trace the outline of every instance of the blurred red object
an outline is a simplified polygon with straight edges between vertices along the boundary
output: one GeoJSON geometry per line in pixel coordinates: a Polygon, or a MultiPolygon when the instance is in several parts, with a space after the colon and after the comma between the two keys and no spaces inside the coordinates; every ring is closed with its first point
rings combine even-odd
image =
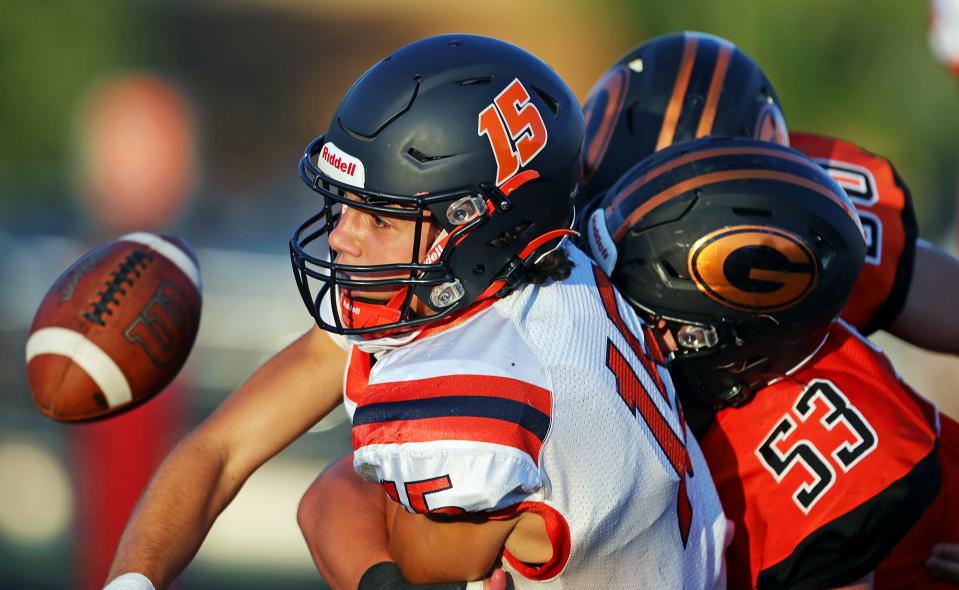
{"type": "MultiPolygon", "coordinates": [[[[115,76],[96,86],[79,106],[77,117],[78,146],[77,197],[98,225],[102,240],[126,233],[146,231],[167,232],[184,210],[193,193],[195,181],[195,121],[188,100],[176,86],[159,77],[144,72],[115,76]]],[[[135,504],[158,465],[188,427],[188,381],[182,376],[154,399],[130,412],[94,423],[71,427],[69,434],[72,467],[77,494],[77,520],[74,529],[73,563],[74,579],[72,587],[78,590],[98,590],[102,588],[120,536],[135,504]]]]}
{"type": "Polygon", "coordinates": [[[87,209],[101,226],[114,234],[147,229],[164,230],[180,215],[194,188],[194,126],[193,115],[186,99],[174,85],[159,78],[143,74],[134,74],[110,79],[95,88],[81,106],[78,117],[80,160],[79,195],[87,209]]]}
{"type": "Polygon", "coordinates": [[[187,421],[187,389],[176,381],[155,398],[135,410],[98,422],[71,426],[70,436],[70,462],[75,484],[77,514],[74,526],[73,567],[74,577],[72,587],[76,590],[98,590],[103,587],[119,538],[135,504],[156,468],[182,435],[187,421]]]}

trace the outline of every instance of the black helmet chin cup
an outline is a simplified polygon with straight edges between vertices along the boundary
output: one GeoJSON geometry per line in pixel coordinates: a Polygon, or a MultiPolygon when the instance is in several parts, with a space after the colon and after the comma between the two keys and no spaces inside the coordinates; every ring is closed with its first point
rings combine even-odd
{"type": "Polygon", "coordinates": [[[677,391],[684,406],[704,407],[715,410],[742,405],[750,398],[752,391],[749,381],[742,376],[727,372],[720,369],[700,366],[695,363],[681,363],[671,372],[680,376],[677,380],[677,391]]]}

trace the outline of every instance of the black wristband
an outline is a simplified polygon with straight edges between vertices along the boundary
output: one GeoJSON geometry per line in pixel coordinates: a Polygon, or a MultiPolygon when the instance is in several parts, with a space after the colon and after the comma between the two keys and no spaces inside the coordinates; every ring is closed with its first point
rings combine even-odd
{"type": "Polygon", "coordinates": [[[418,585],[408,583],[404,577],[399,567],[393,562],[381,562],[369,568],[362,577],[359,583],[358,590],[465,590],[466,582],[418,585]]]}

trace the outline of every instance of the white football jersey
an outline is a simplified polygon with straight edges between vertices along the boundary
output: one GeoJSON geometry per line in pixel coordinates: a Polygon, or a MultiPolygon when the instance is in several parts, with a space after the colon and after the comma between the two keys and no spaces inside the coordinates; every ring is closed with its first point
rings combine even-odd
{"type": "Polygon", "coordinates": [[[726,522],[708,470],[696,441],[685,426],[669,376],[646,348],[642,324],[598,268],[578,248],[567,247],[574,266],[571,278],[539,287],[528,285],[509,296],[480,306],[440,329],[426,329],[411,343],[370,354],[352,346],[344,400],[353,421],[354,467],[364,479],[382,483],[390,497],[412,512],[430,513],[494,512],[499,515],[531,510],[544,518],[553,546],[553,559],[533,567],[504,554],[504,567],[512,573],[517,588],[724,588],[723,552],[726,522]]]}

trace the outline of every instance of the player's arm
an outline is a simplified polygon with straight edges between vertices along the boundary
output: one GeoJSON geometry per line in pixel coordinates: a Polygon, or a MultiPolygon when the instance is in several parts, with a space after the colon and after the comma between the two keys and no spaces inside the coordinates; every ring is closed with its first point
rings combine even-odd
{"type": "Polygon", "coordinates": [[[206,420],[180,442],[161,465],[140,500],[120,540],[108,580],[125,572],[138,572],[147,576],[158,589],[167,586],[192,559],[216,518],[229,503],[252,472],[332,410],[340,401],[345,353],[321,330],[313,328],[261,367],[206,420]]]}
{"type": "MultiPolygon", "coordinates": [[[[334,590],[349,590],[387,587],[414,590],[450,590],[481,587],[477,585],[467,586],[466,582],[424,586],[409,586],[396,567],[389,550],[388,513],[392,516],[398,505],[388,502],[382,486],[359,478],[353,468],[352,455],[348,455],[333,463],[313,482],[301,501],[298,512],[298,521],[316,566],[329,586],[334,590]],[[391,579],[391,573],[395,575],[390,584],[383,581],[391,579]]],[[[487,590],[505,590],[506,576],[502,570],[496,569],[483,587],[487,590]]]]}
{"type": "Polygon", "coordinates": [[[457,517],[434,517],[421,514],[411,514],[391,501],[387,506],[387,511],[390,533],[390,554],[402,571],[405,578],[414,583],[431,583],[481,579],[489,574],[518,521],[516,517],[506,520],[493,520],[481,515],[465,515],[457,517]]]}
{"type": "Polygon", "coordinates": [[[947,580],[954,583],[959,584],[959,544],[941,543],[933,546],[932,553],[928,559],[926,565],[931,575],[936,578],[947,580]]]}
{"type": "Polygon", "coordinates": [[[328,585],[335,590],[355,590],[368,569],[376,564],[392,560],[389,551],[389,539],[387,531],[385,494],[382,486],[360,479],[353,470],[352,453],[329,465],[312,484],[301,500],[297,514],[297,519],[314,563],[328,585]]]}
{"type": "Polygon", "coordinates": [[[923,240],[918,239],[913,272],[905,304],[901,312],[887,329],[892,334],[912,344],[929,350],[959,355],[959,315],[954,308],[959,300],[959,261],[939,248],[923,240]]]}

